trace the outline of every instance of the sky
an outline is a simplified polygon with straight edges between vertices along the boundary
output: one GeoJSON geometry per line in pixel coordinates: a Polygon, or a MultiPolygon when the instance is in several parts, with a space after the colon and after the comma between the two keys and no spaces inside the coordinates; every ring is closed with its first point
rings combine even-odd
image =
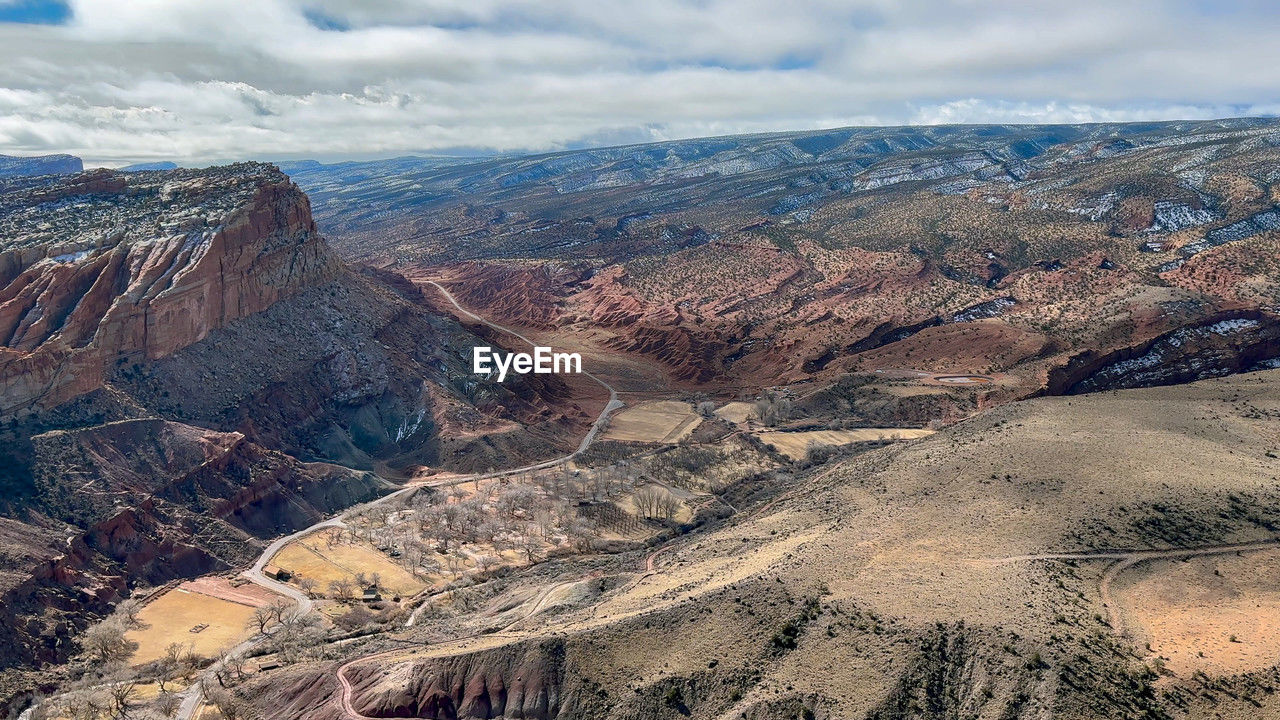
{"type": "Polygon", "coordinates": [[[345,159],[413,154],[541,151],[739,133],[862,125],[1111,121],[1204,118],[1280,114],[1280,4],[1267,0],[1071,0],[409,0],[0,0],[0,154],[73,153],[95,166],[162,160],[193,164],[244,159],[345,159]]]}

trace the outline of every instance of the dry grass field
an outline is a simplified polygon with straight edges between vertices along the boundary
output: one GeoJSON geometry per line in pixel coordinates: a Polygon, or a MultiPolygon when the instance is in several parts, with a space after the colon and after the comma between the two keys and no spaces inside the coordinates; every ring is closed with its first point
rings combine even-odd
{"type": "Polygon", "coordinates": [[[603,438],[624,441],[658,443],[675,443],[688,436],[702,420],[689,403],[677,401],[650,401],[626,408],[613,417],[603,438]]]}
{"type": "Polygon", "coordinates": [[[741,425],[745,424],[754,412],[754,404],[747,402],[735,401],[728,403],[716,410],[716,415],[729,422],[741,425]]]}
{"type": "MultiPolygon", "coordinates": [[[[671,497],[678,502],[669,520],[680,523],[689,522],[693,516],[693,504],[698,498],[706,498],[678,488],[660,485],[652,485],[638,488],[637,492],[643,491],[647,488],[663,493],[670,493],[671,497]]],[[[636,493],[629,493],[615,501],[618,506],[625,511],[639,518],[644,518],[647,514],[638,501],[636,493]]],[[[658,512],[656,516],[662,516],[662,512],[658,512]]]]}
{"type": "Polygon", "coordinates": [[[864,442],[891,439],[914,439],[931,435],[933,431],[924,429],[902,428],[859,428],[861,429],[805,431],[795,432],[771,431],[756,433],[763,442],[774,446],[780,452],[794,459],[804,458],[810,443],[822,445],[838,446],[858,442],[864,442]]]}
{"type": "Polygon", "coordinates": [[[330,545],[329,539],[337,536],[337,530],[327,530],[322,532],[314,533],[287,545],[272,558],[271,563],[291,572],[295,577],[306,577],[316,581],[318,590],[323,591],[329,582],[344,579],[354,581],[358,572],[368,576],[378,572],[383,594],[410,596],[427,587],[426,581],[415,577],[387,555],[368,545],[339,542],[330,545]]]}
{"type": "Polygon", "coordinates": [[[126,638],[139,644],[131,659],[132,664],[140,665],[162,657],[170,643],[189,645],[195,653],[211,657],[231,647],[253,634],[245,628],[254,610],[253,605],[230,601],[187,589],[185,585],[169,591],[147,604],[140,613],[140,619],[148,627],[129,631],[126,638]],[[189,631],[201,624],[209,625],[197,634],[189,631]]]}
{"type": "Polygon", "coordinates": [[[1255,551],[1246,553],[1149,563],[1131,570],[1129,580],[1117,586],[1115,594],[1122,607],[1127,623],[1125,628],[1139,634],[1150,646],[1153,654],[1167,658],[1166,666],[1178,676],[1187,678],[1198,669],[1217,676],[1257,671],[1273,666],[1280,657],[1280,551],[1255,551]]]}

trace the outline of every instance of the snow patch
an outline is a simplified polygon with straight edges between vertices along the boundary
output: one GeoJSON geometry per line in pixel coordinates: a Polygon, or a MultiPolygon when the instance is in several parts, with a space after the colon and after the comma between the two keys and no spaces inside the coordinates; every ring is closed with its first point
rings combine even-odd
{"type": "Polygon", "coordinates": [[[92,254],[92,249],[71,252],[57,255],[51,258],[54,262],[63,263],[76,263],[92,254]]]}
{"type": "Polygon", "coordinates": [[[1260,327],[1259,321],[1245,318],[1220,321],[1203,329],[1209,332],[1220,335],[1228,335],[1260,327]]]}
{"type": "Polygon", "coordinates": [[[1215,214],[1203,208],[1196,209],[1184,203],[1169,201],[1161,201],[1154,204],[1154,224],[1146,231],[1151,232],[1163,231],[1171,232],[1208,223],[1216,219],[1215,214]]]}

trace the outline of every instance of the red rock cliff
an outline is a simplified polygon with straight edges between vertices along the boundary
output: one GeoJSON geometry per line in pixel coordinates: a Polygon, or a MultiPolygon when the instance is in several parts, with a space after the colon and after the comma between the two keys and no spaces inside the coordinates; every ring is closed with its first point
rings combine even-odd
{"type": "Polygon", "coordinates": [[[135,358],[159,359],[204,338],[212,330],[267,308],[279,300],[337,275],[342,269],[315,228],[307,196],[271,165],[246,164],[208,170],[124,175],[101,170],[42,185],[0,187],[0,405],[0,414],[52,406],[99,387],[109,364],[135,358]]]}

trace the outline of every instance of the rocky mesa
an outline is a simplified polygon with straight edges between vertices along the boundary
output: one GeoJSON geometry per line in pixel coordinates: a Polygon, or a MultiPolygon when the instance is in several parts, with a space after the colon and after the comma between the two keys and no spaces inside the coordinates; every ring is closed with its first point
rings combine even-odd
{"type": "Polygon", "coordinates": [[[95,171],[52,183],[22,178],[0,187],[0,279],[6,287],[0,293],[0,414],[53,406],[101,386],[107,365],[118,357],[159,359],[202,339],[212,330],[271,306],[274,302],[337,276],[340,266],[317,232],[306,196],[279,171],[268,165],[242,165],[212,170],[129,174],[95,171]]]}

